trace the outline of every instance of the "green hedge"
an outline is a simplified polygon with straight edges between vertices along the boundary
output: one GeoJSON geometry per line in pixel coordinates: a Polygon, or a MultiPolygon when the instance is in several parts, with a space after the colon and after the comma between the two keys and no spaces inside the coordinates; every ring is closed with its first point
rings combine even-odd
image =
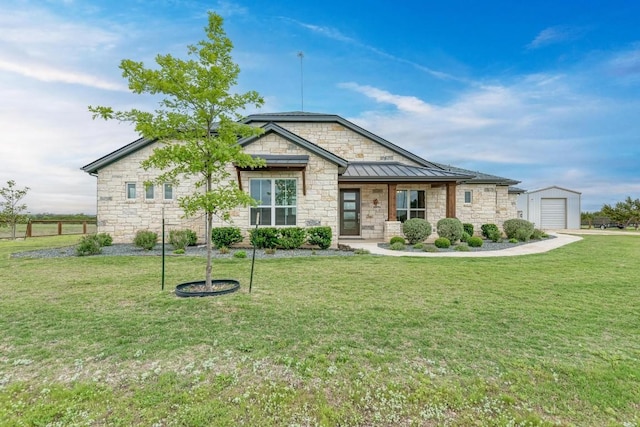
{"type": "Polygon", "coordinates": [[[242,241],[243,237],[240,228],[236,227],[216,227],[212,229],[211,237],[213,245],[219,249],[223,247],[227,247],[228,248],[234,244],[242,241]]]}
{"type": "Polygon", "coordinates": [[[311,227],[307,229],[307,243],[311,245],[316,245],[320,247],[320,249],[326,249],[331,246],[332,236],[332,232],[331,227],[325,226],[319,226],[315,227],[311,227]]]}

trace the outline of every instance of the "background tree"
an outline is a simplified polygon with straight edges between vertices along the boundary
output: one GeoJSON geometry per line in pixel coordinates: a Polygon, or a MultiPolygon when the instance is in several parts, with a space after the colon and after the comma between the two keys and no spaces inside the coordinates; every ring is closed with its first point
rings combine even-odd
{"type": "Polygon", "coordinates": [[[231,179],[227,166],[232,163],[241,167],[255,167],[265,164],[243,152],[237,138],[260,134],[261,129],[238,123],[247,105],[262,106],[263,100],[257,92],[251,91],[241,94],[231,93],[231,88],[236,85],[240,69],[232,60],[231,53],[233,46],[223,30],[223,20],[219,15],[209,12],[208,25],[205,29],[206,39],[188,47],[188,55],[194,59],[184,60],[169,55],[158,55],[155,59],[159,69],[146,69],[143,63],[124,59],[120,65],[131,91],[137,94],[165,95],[158,109],[154,113],[135,110],[114,112],[111,107],[88,107],[95,117],[133,123],[137,131],[144,137],[158,140],[160,144],[149,158],[142,162],[143,169],[158,169],[163,172],[154,182],[175,182],[180,178],[194,177],[197,181],[194,193],[177,199],[186,217],[204,211],[207,221],[206,239],[207,251],[206,286],[211,287],[212,256],[211,233],[214,215],[228,220],[230,209],[254,203],[253,199],[239,188],[238,184],[231,179]]]}
{"type": "Polygon", "coordinates": [[[589,229],[591,229],[593,225],[593,221],[596,217],[596,213],[592,212],[581,212],[581,223],[583,224],[587,224],[589,229]]]}
{"type": "Polygon", "coordinates": [[[634,223],[637,229],[640,220],[640,199],[631,200],[631,197],[627,197],[623,202],[619,202],[614,206],[604,204],[601,210],[602,214],[608,217],[613,221],[629,226],[629,224],[634,223]]]}
{"type": "Polygon", "coordinates": [[[16,225],[28,221],[28,215],[26,214],[27,204],[20,204],[21,200],[26,196],[30,188],[26,187],[22,189],[15,188],[16,183],[12,180],[9,180],[6,187],[2,187],[0,190],[0,195],[4,200],[0,202],[0,226],[11,227],[12,233],[12,239],[16,239],[16,225]]]}

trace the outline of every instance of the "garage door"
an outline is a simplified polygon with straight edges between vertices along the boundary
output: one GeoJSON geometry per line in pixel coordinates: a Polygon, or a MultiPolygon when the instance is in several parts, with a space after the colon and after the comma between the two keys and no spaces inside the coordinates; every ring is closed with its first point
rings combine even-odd
{"type": "Polygon", "coordinates": [[[541,229],[566,229],[566,198],[541,198],[541,229]]]}

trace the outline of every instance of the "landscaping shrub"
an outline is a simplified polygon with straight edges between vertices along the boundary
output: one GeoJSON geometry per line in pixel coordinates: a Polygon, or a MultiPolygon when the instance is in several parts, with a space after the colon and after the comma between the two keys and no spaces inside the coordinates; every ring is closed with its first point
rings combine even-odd
{"type": "Polygon", "coordinates": [[[236,258],[246,258],[247,256],[247,255],[246,251],[242,250],[238,251],[236,251],[233,256],[236,258]]]}
{"type": "Polygon", "coordinates": [[[454,248],[454,250],[459,251],[470,251],[470,247],[466,244],[459,244],[461,245],[456,245],[454,248]]]}
{"type": "Polygon", "coordinates": [[[275,249],[278,244],[278,236],[279,238],[278,230],[274,227],[265,227],[261,228],[258,228],[250,231],[250,243],[257,248],[262,249],[275,249]]]}
{"type": "Polygon", "coordinates": [[[149,230],[139,230],[136,234],[133,242],[135,246],[146,250],[150,250],[154,248],[157,243],[158,239],[158,234],[149,230]]]}
{"type": "Polygon", "coordinates": [[[539,240],[545,238],[549,237],[548,236],[545,232],[539,229],[534,229],[534,230],[531,236],[531,239],[539,240]]]}
{"type": "Polygon", "coordinates": [[[463,232],[463,227],[461,222],[456,218],[444,218],[439,220],[437,224],[437,232],[439,237],[443,237],[448,239],[452,243],[460,240],[462,236],[463,232]]]}
{"type": "Polygon", "coordinates": [[[432,227],[430,223],[424,219],[418,218],[413,218],[408,220],[403,223],[403,232],[410,244],[413,244],[424,241],[432,232],[432,227]]]}
{"type": "Polygon", "coordinates": [[[320,249],[326,249],[330,247],[332,239],[332,234],[331,227],[325,226],[320,226],[316,227],[311,227],[307,229],[307,243],[311,245],[316,245],[320,247],[320,249]]]}
{"type": "Polygon", "coordinates": [[[188,237],[188,245],[186,246],[195,246],[197,243],[197,236],[196,232],[190,229],[186,229],[184,230],[188,237]]]}
{"type": "Polygon", "coordinates": [[[102,246],[99,239],[96,235],[84,235],[80,240],[76,248],[76,256],[84,256],[97,255],[102,252],[102,246]]]}
{"type": "Polygon", "coordinates": [[[471,235],[465,231],[463,231],[462,236],[460,239],[461,242],[467,242],[471,235]]]}
{"type": "Polygon", "coordinates": [[[225,246],[222,246],[218,248],[219,253],[222,254],[228,254],[230,252],[229,248],[225,246]]]}
{"type": "Polygon", "coordinates": [[[481,225],[481,231],[483,236],[489,239],[491,239],[490,235],[492,231],[496,231],[498,232],[500,231],[497,225],[495,224],[490,223],[486,224],[481,225]]]}
{"type": "Polygon", "coordinates": [[[467,240],[467,244],[471,247],[480,247],[482,246],[484,242],[482,238],[477,236],[473,236],[475,237],[471,237],[467,240]]]}
{"type": "Polygon", "coordinates": [[[413,245],[414,250],[415,249],[420,249],[418,250],[424,249],[425,245],[424,243],[420,242],[413,245]]]}
{"type": "Polygon", "coordinates": [[[526,220],[517,218],[515,219],[510,219],[505,221],[503,225],[503,229],[508,239],[515,238],[521,241],[528,241],[533,233],[534,229],[534,224],[526,220]]]}
{"type": "Polygon", "coordinates": [[[451,242],[448,238],[444,237],[440,237],[435,240],[434,244],[437,248],[444,249],[448,248],[451,246],[451,242]]]}
{"type": "Polygon", "coordinates": [[[212,229],[211,236],[213,245],[217,248],[225,247],[229,247],[236,243],[240,243],[243,239],[241,231],[238,227],[216,227],[212,229]]]}
{"type": "Polygon", "coordinates": [[[515,238],[511,238],[510,240],[509,238],[509,243],[518,243],[519,241],[519,240],[515,238]]]}
{"type": "Polygon", "coordinates": [[[296,249],[302,246],[306,239],[306,230],[302,228],[298,227],[288,227],[279,229],[278,237],[277,242],[277,246],[283,249],[296,249]]]}
{"type": "Polygon", "coordinates": [[[113,240],[110,234],[106,233],[99,233],[95,235],[95,236],[99,243],[101,247],[111,246],[113,241],[113,240]]]}
{"type": "Polygon", "coordinates": [[[501,242],[502,240],[502,233],[497,229],[492,229],[489,231],[489,235],[488,237],[491,241],[496,242],[501,242]]]}
{"type": "Polygon", "coordinates": [[[463,223],[463,231],[470,235],[468,236],[473,236],[474,234],[474,228],[473,224],[469,223],[463,223]]]}
{"type": "Polygon", "coordinates": [[[405,240],[403,237],[399,236],[392,236],[390,240],[390,245],[392,245],[396,243],[400,243],[405,244],[405,240]]]}
{"type": "Polygon", "coordinates": [[[189,244],[191,240],[191,236],[189,235],[188,230],[170,230],[169,235],[169,242],[175,250],[184,250],[189,244]]]}
{"type": "Polygon", "coordinates": [[[396,241],[390,245],[390,249],[393,250],[397,251],[401,250],[405,250],[406,247],[404,243],[402,242],[396,241]]]}
{"type": "Polygon", "coordinates": [[[185,249],[176,249],[173,251],[173,255],[174,254],[178,255],[185,254],[185,249]]]}
{"type": "Polygon", "coordinates": [[[439,252],[438,248],[433,245],[426,245],[422,251],[432,253],[439,252]]]}

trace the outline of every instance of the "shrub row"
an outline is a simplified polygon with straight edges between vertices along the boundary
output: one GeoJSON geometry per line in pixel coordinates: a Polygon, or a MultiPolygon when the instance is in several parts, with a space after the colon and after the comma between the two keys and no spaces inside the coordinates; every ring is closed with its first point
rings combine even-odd
{"type": "Polygon", "coordinates": [[[257,248],[264,249],[273,249],[277,248],[288,249],[295,249],[301,247],[305,242],[311,245],[318,246],[322,249],[326,249],[330,247],[332,238],[332,232],[330,227],[326,226],[310,227],[311,228],[291,227],[282,228],[268,227],[258,228],[250,231],[250,243],[257,248]]]}

